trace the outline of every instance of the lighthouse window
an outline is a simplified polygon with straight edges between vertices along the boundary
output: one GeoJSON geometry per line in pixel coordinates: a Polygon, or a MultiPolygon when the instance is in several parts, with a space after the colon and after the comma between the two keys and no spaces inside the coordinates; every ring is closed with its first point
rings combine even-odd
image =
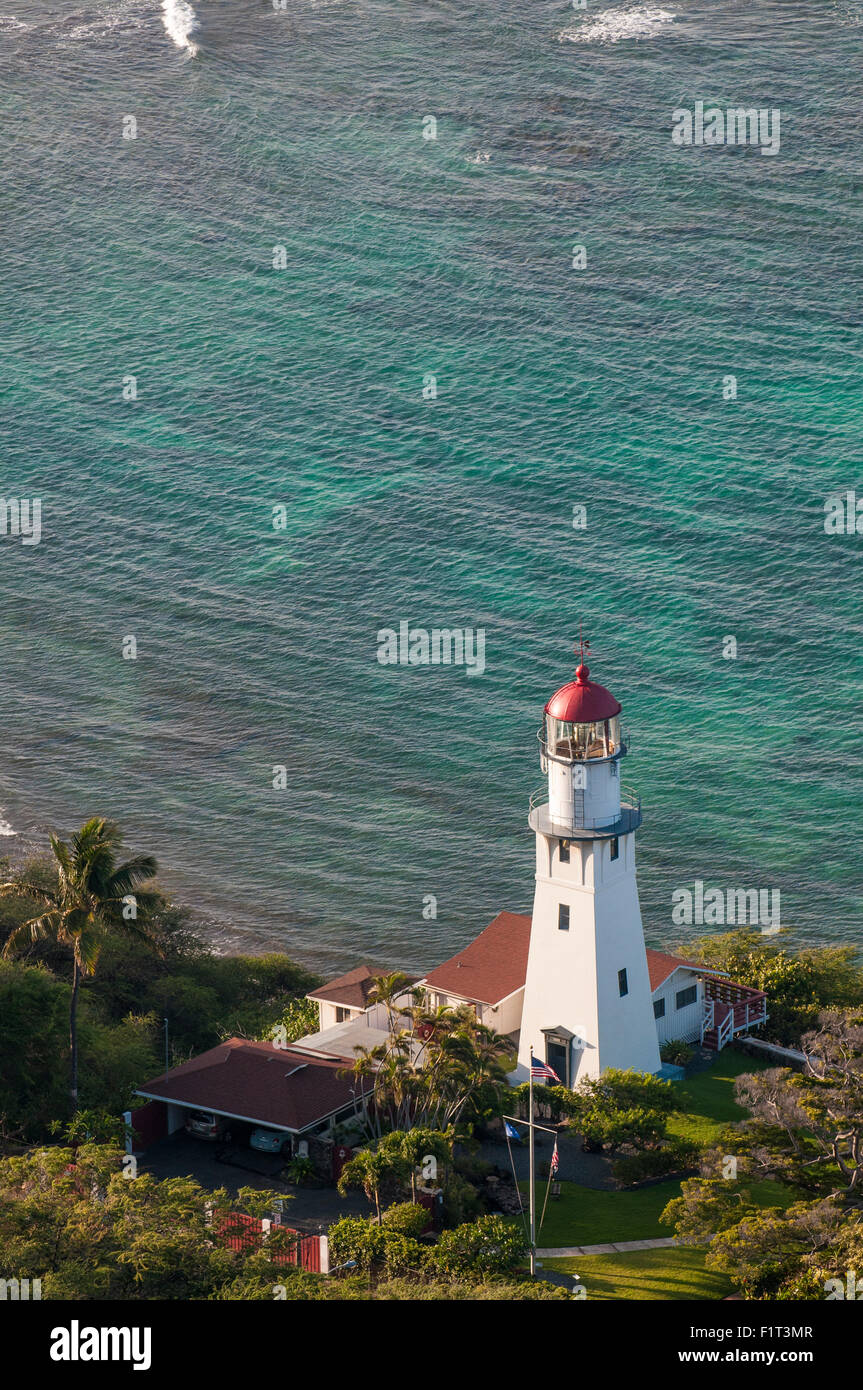
{"type": "Polygon", "coordinates": [[[619,994],[622,997],[628,994],[628,988],[627,973],[626,969],[621,969],[618,973],[619,994]]]}
{"type": "Polygon", "coordinates": [[[675,1000],[676,1007],[678,1010],[686,1007],[696,1002],[697,996],[697,986],[694,985],[676,993],[675,1000]]]}
{"type": "Polygon", "coordinates": [[[568,931],[570,924],[570,909],[568,905],[563,904],[559,904],[558,924],[559,930],[568,931]]]}
{"type": "Polygon", "coordinates": [[[615,837],[610,840],[610,858],[612,861],[618,859],[619,855],[619,841],[617,837],[615,837]]]}
{"type": "Polygon", "coordinates": [[[559,861],[562,863],[570,863],[570,841],[567,839],[561,839],[559,842],[559,861]]]}

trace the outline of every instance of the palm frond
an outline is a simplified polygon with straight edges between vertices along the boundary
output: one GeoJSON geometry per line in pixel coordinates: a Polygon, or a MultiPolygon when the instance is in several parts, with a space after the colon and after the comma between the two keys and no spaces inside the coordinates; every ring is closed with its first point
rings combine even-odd
{"type": "Polygon", "coordinates": [[[0,897],[19,896],[48,904],[54,907],[59,907],[60,903],[59,896],[51,890],[34,884],[15,880],[0,885],[0,897]]]}
{"type": "Polygon", "coordinates": [[[20,942],[28,936],[31,942],[51,938],[61,941],[60,923],[56,909],[52,909],[49,913],[41,915],[17,926],[12,929],[3,947],[2,956],[7,959],[17,950],[20,942]]]}
{"type": "Polygon", "coordinates": [[[106,896],[122,897],[132,892],[136,885],[154,879],[158,869],[157,861],[153,856],[141,855],[129,860],[114,870],[105,885],[106,896]]]}

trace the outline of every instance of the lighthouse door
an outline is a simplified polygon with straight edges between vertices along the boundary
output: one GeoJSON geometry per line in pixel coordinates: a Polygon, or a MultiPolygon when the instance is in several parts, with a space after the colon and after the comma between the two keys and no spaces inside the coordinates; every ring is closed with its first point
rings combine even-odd
{"type": "Polygon", "coordinates": [[[564,1086],[570,1086],[569,1061],[569,1044],[560,1040],[546,1038],[546,1062],[555,1072],[564,1086]]]}

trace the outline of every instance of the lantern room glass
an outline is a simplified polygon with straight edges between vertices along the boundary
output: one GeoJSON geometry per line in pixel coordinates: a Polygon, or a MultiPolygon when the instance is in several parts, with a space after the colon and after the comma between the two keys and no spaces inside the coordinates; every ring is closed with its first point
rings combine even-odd
{"type": "Polygon", "coordinates": [[[549,715],[546,719],[546,747],[549,754],[560,758],[581,760],[606,758],[618,753],[620,746],[620,716],[614,716],[609,719],[582,723],[561,720],[549,715]]]}

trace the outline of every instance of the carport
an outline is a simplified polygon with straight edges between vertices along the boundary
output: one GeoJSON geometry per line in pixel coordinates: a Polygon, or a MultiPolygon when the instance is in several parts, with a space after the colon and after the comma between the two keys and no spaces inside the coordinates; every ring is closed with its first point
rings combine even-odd
{"type": "Polygon", "coordinates": [[[352,1063],[350,1058],[321,1055],[233,1037],[226,1042],[148,1082],[135,1093],[149,1103],[130,1114],[131,1123],[138,1137],[134,1147],[141,1149],[183,1128],[190,1112],[198,1110],[215,1114],[230,1124],[232,1140],[248,1136],[255,1127],[283,1133],[290,1142],[292,1154],[297,1152],[300,1138],[330,1133],[338,1122],[356,1113],[354,1079],[339,1074],[352,1063]]]}

